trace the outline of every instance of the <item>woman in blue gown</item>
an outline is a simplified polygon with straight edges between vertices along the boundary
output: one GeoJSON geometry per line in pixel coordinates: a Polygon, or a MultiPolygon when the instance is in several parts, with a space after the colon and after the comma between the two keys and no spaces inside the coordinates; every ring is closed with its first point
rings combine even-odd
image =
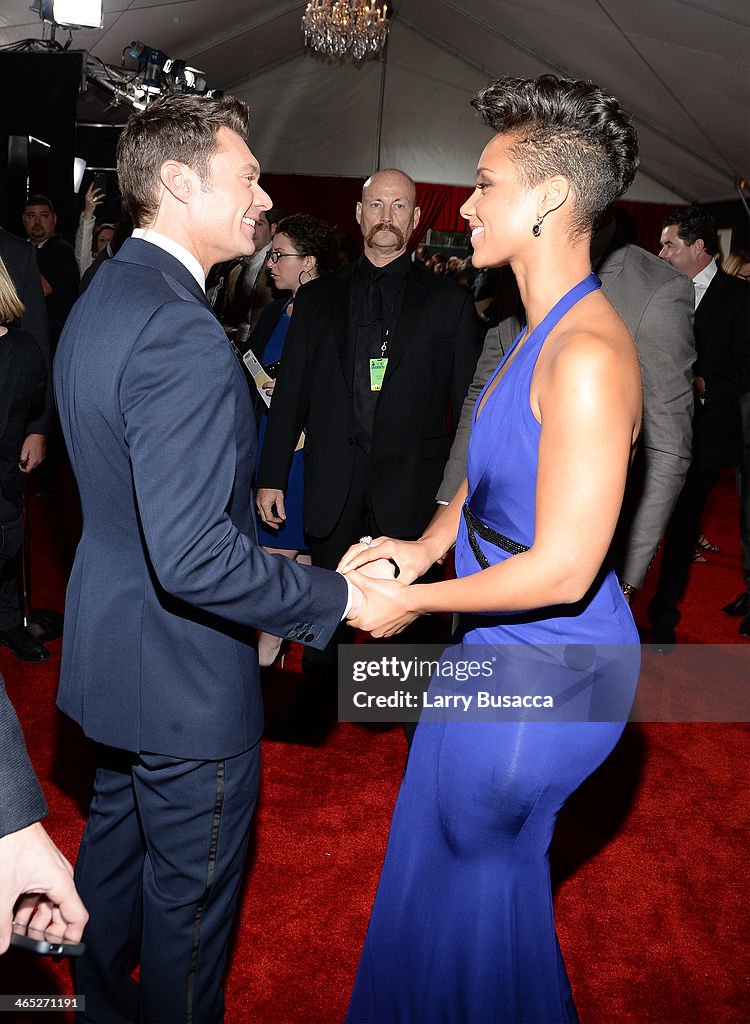
{"type": "MultiPolygon", "coordinates": [[[[263,311],[250,338],[250,347],[263,366],[270,370],[271,380],[263,387],[266,394],[272,397],[277,371],[283,357],[284,344],[296,294],[299,288],[311,281],[332,271],[337,263],[335,237],[326,222],[304,214],[296,214],[283,219],[278,223],[267,259],[270,276],[276,289],[291,295],[273,302],[263,311]]],[[[293,456],[288,485],[284,498],[284,522],[276,529],[257,520],[258,541],[266,551],[309,564],[310,560],[303,529],[303,449],[299,448],[293,456]]],[[[258,640],[259,663],[262,668],[274,663],[282,647],[282,639],[268,633],[260,632],[258,640]]],[[[259,465],[267,426],[267,405],[261,401],[262,413],[258,429],[257,465],[259,465]]]]}
{"type": "Polygon", "coordinates": [[[347,553],[341,565],[366,596],[357,624],[379,636],[393,635],[420,614],[451,610],[461,613],[458,656],[495,650],[499,674],[529,692],[575,694],[569,721],[527,719],[420,720],[396,807],[385,861],[351,1001],[348,1021],[413,1024],[551,1024],[578,1021],[554,926],[548,851],[558,812],[567,798],[610,753],[622,732],[638,679],[638,638],[627,602],[606,561],[641,420],[641,387],[638,360],[631,337],[590,271],[589,242],[593,221],[631,183],[637,166],[637,139],[629,117],[594,85],[546,76],[536,80],[502,79],[483,90],[473,102],[494,134],[480,158],[475,191],[461,210],[471,229],[476,268],[511,263],[520,288],[529,322],[476,402],[466,480],[449,506],[415,543],[366,538],[347,553]],[[456,580],[407,586],[447,552],[456,543],[456,580]],[[397,581],[366,578],[356,570],[381,558],[393,560],[401,570],[397,581]],[[574,685],[581,670],[591,669],[583,687],[574,685]]]}

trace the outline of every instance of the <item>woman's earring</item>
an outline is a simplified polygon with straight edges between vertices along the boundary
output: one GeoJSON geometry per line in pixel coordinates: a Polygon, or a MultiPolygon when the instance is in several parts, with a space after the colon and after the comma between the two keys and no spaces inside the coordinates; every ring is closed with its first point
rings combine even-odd
{"type": "Polygon", "coordinates": [[[537,219],[536,223],[532,226],[532,233],[535,237],[539,237],[541,233],[541,227],[544,218],[540,215],[537,219]]]}

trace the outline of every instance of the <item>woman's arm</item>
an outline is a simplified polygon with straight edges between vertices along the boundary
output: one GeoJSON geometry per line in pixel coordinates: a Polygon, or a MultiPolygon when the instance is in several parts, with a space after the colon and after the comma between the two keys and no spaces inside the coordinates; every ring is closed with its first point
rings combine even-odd
{"type": "Polygon", "coordinates": [[[465,478],[448,506],[440,506],[422,536],[416,541],[402,541],[384,537],[375,538],[370,544],[355,544],[346,552],[337,568],[339,572],[348,573],[379,559],[392,560],[399,568],[399,584],[410,584],[421,576],[436,562],[440,561],[455,543],[462,509],[468,490],[468,485],[465,478]]]}
{"type": "MultiPolygon", "coordinates": [[[[361,628],[370,629],[378,636],[396,633],[419,615],[442,611],[473,612],[511,612],[576,602],[585,596],[599,571],[610,546],[621,504],[631,453],[640,423],[640,376],[634,347],[628,338],[611,344],[599,336],[581,333],[557,345],[556,354],[551,355],[539,391],[538,405],[542,425],[539,445],[534,542],[530,550],[464,578],[400,589],[384,581],[365,581],[362,586],[367,602],[361,628]]],[[[361,576],[353,577],[359,587],[361,576]]]]}

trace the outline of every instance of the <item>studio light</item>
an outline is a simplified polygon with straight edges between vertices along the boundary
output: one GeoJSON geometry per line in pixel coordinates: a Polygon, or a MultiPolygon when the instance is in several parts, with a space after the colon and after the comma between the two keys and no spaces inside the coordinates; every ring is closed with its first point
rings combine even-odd
{"type": "Polygon", "coordinates": [[[43,20],[55,25],[68,28],[101,28],[103,24],[102,0],[41,0],[40,7],[40,14],[43,20]]]}

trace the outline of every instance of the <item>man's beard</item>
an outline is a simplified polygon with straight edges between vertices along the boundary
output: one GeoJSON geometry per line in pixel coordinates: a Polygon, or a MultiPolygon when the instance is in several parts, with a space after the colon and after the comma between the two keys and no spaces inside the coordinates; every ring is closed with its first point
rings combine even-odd
{"type": "Polygon", "coordinates": [[[403,248],[406,240],[403,233],[398,226],[381,222],[372,227],[368,232],[365,240],[368,247],[372,247],[374,238],[377,233],[381,231],[388,231],[392,233],[396,240],[397,248],[403,248]]]}

